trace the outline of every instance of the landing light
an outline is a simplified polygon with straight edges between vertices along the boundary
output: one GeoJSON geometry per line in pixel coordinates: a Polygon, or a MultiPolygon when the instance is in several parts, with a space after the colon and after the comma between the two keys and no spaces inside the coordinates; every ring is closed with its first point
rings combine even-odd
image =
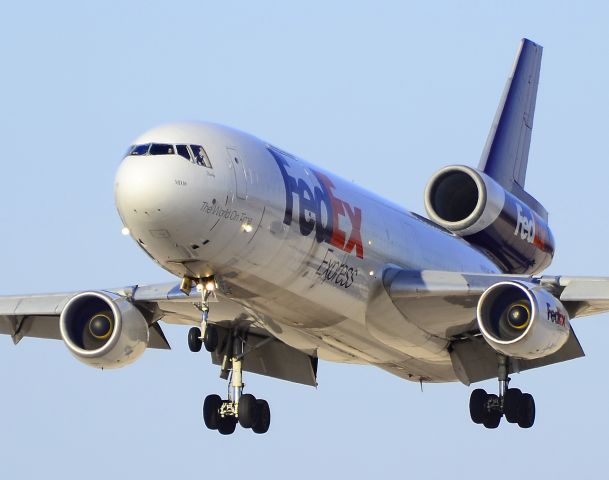
{"type": "Polygon", "coordinates": [[[123,227],[121,230],[121,234],[125,236],[126,236],[130,234],[130,231],[128,227],[123,227]]]}
{"type": "Polygon", "coordinates": [[[201,293],[201,292],[205,291],[212,292],[215,290],[216,286],[214,280],[208,280],[204,283],[206,284],[201,283],[197,283],[196,288],[197,292],[201,293]]]}
{"type": "Polygon", "coordinates": [[[252,225],[250,224],[243,224],[242,226],[243,230],[247,233],[250,233],[253,229],[252,225]]]}

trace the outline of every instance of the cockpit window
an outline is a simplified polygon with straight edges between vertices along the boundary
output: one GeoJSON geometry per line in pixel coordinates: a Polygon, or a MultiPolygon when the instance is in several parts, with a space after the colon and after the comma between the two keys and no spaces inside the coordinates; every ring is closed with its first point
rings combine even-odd
{"type": "Polygon", "coordinates": [[[175,153],[175,149],[173,145],[165,144],[151,144],[151,146],[149,152],[150,155],[171,155],[175,153]]]}
{"type": "Polygon", "coordinates": [[[195,145],[177,144],[179,145],[165,144],[150,143],[148,144],[134,145],[129,148],[127,155],[139,156],[150,155],[171,155],[178,154],[192,163],[209,168],[212,168],[211,163],[203,147],[199,145],[195,145]]]}
{"type": "Polygon", "coordinates": [[[129,155],[147,155],[150,147],[150,144],[144,144],[142,145],[134,145],[130,150],[129,155]]]}
{"type": "Polygon", "coordinates": [[[205,151],[202,146],[196,145],[190,145],[191,150],[193,154],[195,163],[199,165],[211,168],[211,164],[207,155],[205,151]]]}
{"type": "Polygon", "coordinates": [[[186,159],[190,161],[192,161],[191,155],[186,145],[176,145],[176,149],[178,154],[186,159]]]}

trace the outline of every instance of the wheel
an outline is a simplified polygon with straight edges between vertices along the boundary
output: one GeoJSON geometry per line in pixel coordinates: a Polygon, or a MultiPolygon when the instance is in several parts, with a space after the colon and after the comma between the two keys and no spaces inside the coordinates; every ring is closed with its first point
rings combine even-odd
{"type": "Polygon", "coordinates": [[[229,435],[234,433],[236,427],[237,421],[235,417],[229,416],[219,417],[218,428],[218,432],[223,435],[229,435]]]}
{"type": "Polygon", "coordinates": [[[494,429],[498,427],[500,423],[501,419],[501,412],[497,411],[489,411],[491,412],[487,412],[487,414],[483,422],[483,425],[488,429],[494,429]]]}
{"type": "Polygon", "coordinates": [[[521,390],[514,388],[512,389],[508,389],[504,397],[504,402],[503,409],[506,420],[510,423],[518,423],[519,408],[521,400],[522,394],[521,390]]]}
{"type": "MultiPolygon", "coordinates": [[[[492,409],[485,412],[484,418],[482,423],[486,428],[490,429],[494,429],[499,426],[502,415],[500,411],[492,409]]],[[[487,401],[491,404],[497,404],[499,399],[497,395],[493,394],[489,394],[487,397],[487,401]]]]}
{"type": "Polygon", "coordinates": [[[533,426],[535,419],[535,403],[533,397],[527,393],[523,393],[520,399],[518,411],[518,417],[517,421],[518,425],[522,428],[529,428],[533,426]]]}
{"type": "Polygon", "coordinates": [[[253,395],[249,394],[245,394],[240,397],[238,408],[238,420],[240,425],[244,428],[251,428],[256,422],[258,418],[260,409],[256,399],[253,395]]]}
{"type": "Polygon", "coordinates": [[[208,325],[205,330],[203,342],[205,348],[208,352],[212,352],[216,351],[218,344],[218,335],[217,328],[213,325],[208,325]]]}
{"type": "Polygon", "coordinates": [[[188,337],[188,342],[189,348],[191,352],[198,352],[201,350],[202,342],[200,338],[201,334],[201,330],[197,327],[193,327],[189,330],[188,337]]]}
{"type": "Polygon", "coordinates": [[[488,396],[485,390],[481,389],[476,389],[471,393],[469,405],[470,413],[471,418],[474,423],[479,424],[483,423],[484,418],[486,413],[486,404],[488,396]]]}
{"type": "Polygon", "coordinates": [[[219,410],[222,404],[221,396],[215,395],[210,395],[205,398],[203,406],[203,416],[206,427],[212,430],[218,429],[219,425],[220,416],[219,415],[219,410]]]}
{"type": "Polygon", "coordinates": [[[271,416],[270,412],[270,408],[268,402],[264,400],[257,400],[258,410],[259,410],[258,415],[257,421],[253,424],[252,429],[255,433],[259,434],[263,434],[267,432],[270,426],[271,416]]]}

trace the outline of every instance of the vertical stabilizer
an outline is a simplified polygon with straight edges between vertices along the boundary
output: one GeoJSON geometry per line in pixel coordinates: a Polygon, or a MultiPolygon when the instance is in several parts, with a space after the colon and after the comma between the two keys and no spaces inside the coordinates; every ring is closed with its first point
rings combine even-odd
{"type": "Polygon", "coordinates": [[[508,79],[484,149],[478,167],[495,180],[506,190],[512,193],[526,203],[546,220],[547,212],[534,198],[524,191],[528,159],[542,56],[542,47],[527,39],[523,39],[516,57],[512,72],[508,79]]]}

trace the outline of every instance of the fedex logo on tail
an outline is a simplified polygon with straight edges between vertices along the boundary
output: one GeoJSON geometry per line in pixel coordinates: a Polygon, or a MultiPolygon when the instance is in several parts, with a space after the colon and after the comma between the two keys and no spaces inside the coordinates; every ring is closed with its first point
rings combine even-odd
{"type": "Polygon", "coordinates": [[[315,231],[315,237],[318,242],[326,242],[347,253],[354,252],[359,259],[365,257],[361,237],[362,212],[359,207],[355,207],[337,196],[335,186],[331,179],[320,172],[312,171],[318,185],[308,183],[310,178],[306,180],[295,175],[291,174],[293,160],[285,154],[274,148],[268,148],[276,161],[284,181],[286,193],[284,223],[290,226],[296,212],[301,235],[308,236],[315,231]],[[298,205],[295,213],[295,198],[298,205]]]}
{"type": "Polygon", "coordinates": [[[516,214],[514,235],[544,251],[553,251],[553,246],[550,233],[547,224],[533,211],[516,201],[516,214]]]}
{"type": "Polygon", "coordinates": [[[529,243],[533,243],[535,238],[535,233],[536,227],[534,219],[532,215],[530,217],[523,213],[523,209],[521,205],[517,203],[517,221],[515,230],[513,235],[519,235],[521,239],[525,240],[529,243]]]}

